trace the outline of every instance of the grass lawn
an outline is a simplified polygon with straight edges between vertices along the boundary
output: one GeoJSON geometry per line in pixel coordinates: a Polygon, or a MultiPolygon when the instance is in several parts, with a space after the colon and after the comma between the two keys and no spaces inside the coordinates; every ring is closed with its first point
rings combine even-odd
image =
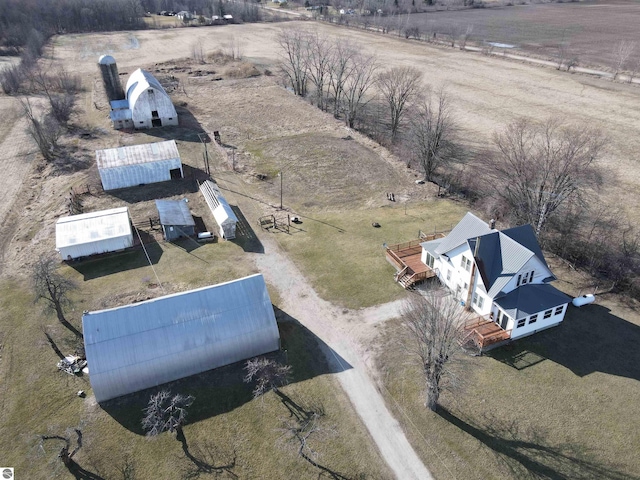
{"type": "Polygon", "coordinates": [[[437,478],[505,478],[638,479],[640,470],[640,418],[637,413],[640,394],[640,355],[637,348],[640,337],[640,326],[618,317],[603,306],[593,305],[580,309],[570,308],[562,325],[519,341],[480,357],[465,357],[464,363],[469,366],[468,382],[463,391],[446,393],[441,397],[442,409],[436,414],[425,409],[419,369],[409,363],[401,350],[392,348],[402,331],[398,321],[389,323],[381,339],[378,361],[388,403],[407,432],[413,445],[437,478]]]}
{"type": "MultiPolygon", "coordinates": [[[[135,469],[135,478],[193,478],[197,476],[223,478],[314,478],[320,471],[297,456],[294,447],[287,442],[280,427],[290,413],[275,394],[269,393],[263,399],[252,400],[251,387],[242,382],[243,364],[236,364],[175,382],[171,386],[172,391],[195,395],[196,400],[189,411],[189,423],[184,429],[191,461],[174,436],[166,433],[154,439],[148,440],[140,429],[141,411],[153,389],[124,397],[100,406],[93,401],[88,376],[72,376],[56,371],[57,358],[45,341],[40,325],[49,324],[48,330],[65,353],[73,345],[73,337],[51,316],[37,314],[39,307],[34,308],[29,290],[17,281],[3,281],[0,285],[0,339],[2,345],[0,367],[2,414],[0,446],[4,464],[16,467],[16,475],[25,478],[72,478],[56,457],[61,442],[47,441],[43,449],[38,446],[40,435],[60,435],[70,428],[81,428],[83,433],[83,447],[73,459],[86,471],[106,479],[124,478],[122,472],[126,467],[135,469]],[[81,389],[88,393],[87,399],[78,398],[75,393],[81,389]]],[[[365,478],[389,478],[386,466],[368,440],[367,433],[355,416],[348,400],[334,380],[327,373],[326,365],[311,333],[277,310],[283,346],[294,372],[293,382],[283,389],[296,403],[323,407],[325,414],[322,421],[333,433],[312,438],[313,447],[320,453],[318,462],[329,469],[350,476],[361,475],[365,478]]],[[[137,277],[130,272],[110,275],[116,286],[124,287],[128,278],[134,281],[137,277]]],[[[100,296],[98,284],[106,285],[105,276],[84,283],[98,282],[89,290],[100,296]]]]}
{"type": "Polygon", "coordinates": [[[299,225],[301,232],[292,227],[292,235],[278,234],[278,240],[301,268],[316,290],[324,299],[348,308],[362,308],[398,299],[404,295],[404,290],[393,281],[395,270],[385,259],[383,244],[394,244],[418,238],[418,231],[448,230],[460,220],[467,210],[462,204],[444,200],[434,200],[417,204],[410,204],[405,213],[404,206],[385,207],[373,209],[351,210],[344,213],[320,213],[302,218],[303,223],[299,225]],[[382,227],[374,228],[371,222],[378,222],[382,227]]]}

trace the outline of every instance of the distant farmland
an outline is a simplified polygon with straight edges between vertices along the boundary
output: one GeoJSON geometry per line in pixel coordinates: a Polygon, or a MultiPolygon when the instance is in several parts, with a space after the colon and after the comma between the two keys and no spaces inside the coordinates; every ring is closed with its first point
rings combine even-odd
{"type": "Polygon", "coordinates": [[[475,42],[496,42],[514,45],[526,52],[546,57],[555,57],[558,53],[558,45],[563,42],[568,43],[572,54],[579,57],[580,64],[585,65],[613,66],[615,56],[613,52],[617,44],[622,40],[636,42],[631,63],[640,62],[640,2],[625,0],[610,1],[602,0],[592,0],[578,3],[564,3],[529,5],[413,14],[409,18],[403,17],[403,26],[418,27],[423,35],[434,32],[446,34],[452,27],[463,34],[468,26],[473,26],[471,40],[475,42]]]}

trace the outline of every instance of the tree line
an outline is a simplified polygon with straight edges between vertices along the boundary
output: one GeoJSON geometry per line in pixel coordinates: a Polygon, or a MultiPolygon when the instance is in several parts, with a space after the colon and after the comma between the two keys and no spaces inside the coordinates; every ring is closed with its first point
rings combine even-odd
{"type": "MultiPolygon", "coordinates": [[[[468,147],[467,136],[457,122],[451,99],[444,88],[425,85],[421,72],[412,66],[384,68],[376,57],[357,44],[340,38],[335,39],[299,29],[284,28],[278,38],[282,55],[282,73],[286,86],[299,95],[390,149],[423,175],[424,180],[438,184],[445,193],[462,195],[476,208],[508,225],[532,224],[542,246],[624,292],[640,297],[640,233],[623,213],[598,201],[599,190],[605,185],[606,173],[599,162],[609,142],[599,127],[556,117],[540,121],[520,117],[495,132],[489,147],[474,152],[468,147]]],[[[625,48],[626,59],[631,48],[625,48]]]]}

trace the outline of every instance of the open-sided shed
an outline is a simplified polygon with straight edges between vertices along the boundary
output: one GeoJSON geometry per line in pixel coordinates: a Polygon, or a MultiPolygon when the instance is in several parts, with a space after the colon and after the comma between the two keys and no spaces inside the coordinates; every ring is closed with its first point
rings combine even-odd
{"type": "Polygon", "coordinates": [[[195,222],[189,208],[188,203],[184,200],[156,200],[156,205],[159,215],[160,221],[163,231],[164,237],[167,241],[171,241],[181,237],[190,236],[195,235],[195,222]]]}
{"type": "Polygon", "coordinates": [[[279,333],[274,313],[265,282],[260,273],[242,279],[110,309],[83,313],[83,334],[91,384],[97,401],[101,402],[276,350],[280,347],[279,333]]]}
{"type": "Polygon", "coordinates": [[[182,164],[175,140],[105,149],[96,151],[96,160],[104,191],[152,183],[161,182],[176,178],[183,178],[182,164]]]}
{"type": "Polygon", "coordinates": [[[228,239],[234,239],[236,235],[236,226],[238,219],[230,206],[213,181],[207,180],[200,184],[200,189],[214,217],[220,228],[220,233],[223,238],[228,239]]]}
{"type": "Polygon", "coordinates": [[[118,251],[133,246],[133,235],[127,206],[112,209],[59,218],[56,224],[56,249],[64,260],[75,259],[96,254],[118,251]]]}

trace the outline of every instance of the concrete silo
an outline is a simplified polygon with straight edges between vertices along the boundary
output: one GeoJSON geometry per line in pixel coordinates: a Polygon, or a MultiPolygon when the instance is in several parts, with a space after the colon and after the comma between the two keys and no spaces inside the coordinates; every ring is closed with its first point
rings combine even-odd
{"type": "Polygon", "coordinates": [[[121,84],[115,59],[109,55],[102,55],[99,59],[98,64],[101,72],[106,93],[110,102],[116,100],[121,100],[125,98],[124,92],[121,84]]]}

